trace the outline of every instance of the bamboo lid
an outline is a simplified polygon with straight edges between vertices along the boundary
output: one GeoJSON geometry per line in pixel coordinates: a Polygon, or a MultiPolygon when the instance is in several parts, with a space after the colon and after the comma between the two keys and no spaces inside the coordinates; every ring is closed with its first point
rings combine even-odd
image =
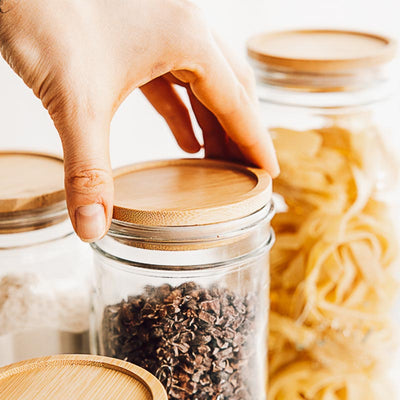
{"type": "Polygon", "coordinates": [[[45,154],[22,152],[0,152],[0,213],[33,210],[52,205],[58,202],[65,200],[63,161],[57,157],[45,154]]]}
{"type": "Polygon", "coordinates": [[[250,38],[247,45],[248,54],[251,58],[275,68],[283,68],[312,73],[325,72],[341,72],[364,68],[369,68],[383,64],[393,59],[395,55],[396,47],[395,41],[387,37],[368,33],[336,30],[296,30],[259,34],[250,38]]]}
{"type": "Polygon", "coordinates": [[[9,400],[124,400],[130,399],[141,400],[167,400],[167,395],[162,385],[155,377],[145,370],[127,362],[106,357],[83,355],[62,355],[35,359],[14,364],[7,367],[0,368],[0,399],[9,400]]]}
{"type": "Polygon", "coordinates": [[[145,163],[125,167],[116,171],[114,180],[115,184],[114,219],[141,225],[152,226],[180,226],[212,224],[241,218],[251,214],[260,209],[270,202],[272,191],[272,182],[270,176],[263,170],[223,161],[196,159],[180,159],[145,163]]]}

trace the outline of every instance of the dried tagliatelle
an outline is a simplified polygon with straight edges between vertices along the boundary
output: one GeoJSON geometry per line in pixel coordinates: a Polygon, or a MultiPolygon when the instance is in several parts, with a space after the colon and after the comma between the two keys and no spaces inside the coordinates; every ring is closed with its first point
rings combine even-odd
{"type": "Polygon", "coordinates": [[[298,131],[281,128],[271,129],[282,171],[275,184],[275,191],[285,199],[286,210],[275,217],[273,224],[278,238],[271,254],[271,305],[269,351],[269,400],[360,400],[395,399],[389,383],[400,335],[393,311],[400,289],[396,274],[399,268],[399,245],[395,220],[391,212],[391,198],[386,191],[396,178],[396,167],[382,143],[379,133],[366,118],[343,118],[339,119],[330,118],[323,128],[305,131],[298,131]]]}

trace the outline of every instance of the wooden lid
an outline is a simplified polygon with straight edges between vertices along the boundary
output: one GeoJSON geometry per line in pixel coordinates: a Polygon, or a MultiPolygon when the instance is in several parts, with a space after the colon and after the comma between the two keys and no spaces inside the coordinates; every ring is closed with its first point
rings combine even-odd
{"type": "Polygon", "coordinates": [[[396,47],[395,41],[386,37],[367,33],[335,30],[297,30],[258,34],[249,39],[247,46],[249,57],[271,66],[284,68],[306,72],[342,72],[356,69],[373,67],[387,62],[394,58],[396,47]]]}
{"type": "Polygon", "coordinates": [[[64,185],[64,177],[63,162],[61,158],[45,154],[22,152],[0,152],[0,213],[31,210],[38,209],[65,200],[64,185]]]}
{"type": "Polygon", "coordinates": [[[129,399],[142,400],[167,400],[167,395],[161,383],[152,375],[143,369],[127,362],[106,357],[79,355],[62,355],[35,359],[14,364],[7,367],[0,368],[0,387],[1,399],[14,400],[123,400],[129,399]]]}
{"type": "Polygon", "coordinates": [[[176,160],[159,161],[134,165],[122,168],[115,172],[115,184],[114,219],[147,226],[180,226],[212,224],[241,218],[251,214],[265,206],[271,200],[272,186],[271,178],[264,170],[247,167],[229,162],[199,159],[182,159],[176,160]]]}

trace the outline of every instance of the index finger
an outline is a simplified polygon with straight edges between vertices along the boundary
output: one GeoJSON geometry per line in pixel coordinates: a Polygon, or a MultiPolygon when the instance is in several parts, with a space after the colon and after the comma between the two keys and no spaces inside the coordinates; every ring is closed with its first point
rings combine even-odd
{"type": "Polygon", "coordinates": [[[255,165],[265,169],[275,178],[279,173],[279,167],[272,141],[261,120],[258,109],[244,87],[239,81],[232,69],[212,37],[206,50],[197,54],[198,65],[189,71],[174,71],[173,73],[176,77],[189,83],[194,94],[204,106],[208,108],[216,117],[228,135],[238,146],[246,158],[255,165]]]}

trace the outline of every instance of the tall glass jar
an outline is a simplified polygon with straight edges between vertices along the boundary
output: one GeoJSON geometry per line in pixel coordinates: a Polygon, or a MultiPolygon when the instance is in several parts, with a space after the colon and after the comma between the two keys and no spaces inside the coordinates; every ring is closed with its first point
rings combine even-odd
{"type": "Polygon", "coordinates": [[[92,246],[95,252],[95,280],[93,332],[93,352],[130,361],[152,372],[164,384],[170,399],[195,400],[205,399],[234,400],[266,400],[266,348],[268,312],[269,252],[274,239],[270,226],[273,210],[271,199],[271,179],[264,171],[218,161],[192,159],[140,164],[123,169],[116,173],[114,217],[110,231],[106,237],[92,246]]]}
{"type": "Polygon", "coordinates": [[[257,35],[248,41],[248,53],[257,75],[259,95],[266,125],[273,138],[282,170],[274,187],[280,201],[279,212],[273,223],[277,240],[271,255],[271,299],[269,354],[269,400],[318,399],[358,400],[363,399],[400,399],[399,316],[400,273],[398,227],[399,223],[399,166],[397,158],[399,147],[399,105],[394,95],[397,87],[391,78],[390,60],[394,57],[394,43],[387,38],[369,34],[338,31],[293,31],[257,35]]]}
{"type": "Polygon", "coordinates": [[[32,153],[0,152],[0,366],[35,357],[64,353],[77,353],[88,352],[89,302],[90,293],[88,269],[88,249],[75,236],[68,218],[63,187],[63,161],[53,156],[32,153]]]}

